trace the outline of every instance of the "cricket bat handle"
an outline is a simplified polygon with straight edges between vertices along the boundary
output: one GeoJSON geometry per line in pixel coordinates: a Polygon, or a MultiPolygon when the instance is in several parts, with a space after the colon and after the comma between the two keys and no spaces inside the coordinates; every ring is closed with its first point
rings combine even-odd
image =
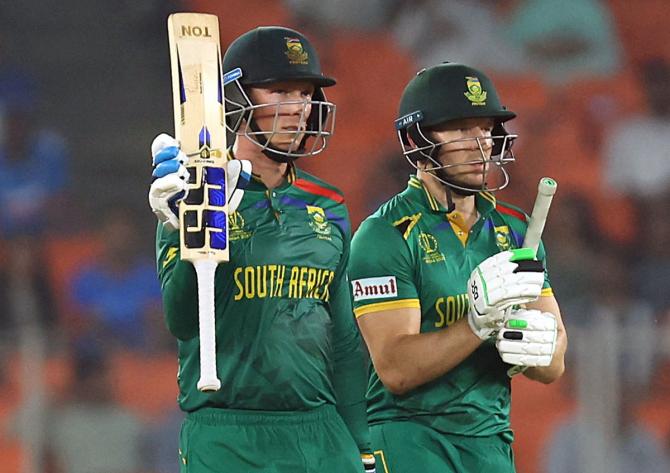
{"type": "Polygon", "coordinates": [[[554,195],[557,189],[557,183],[553,178],[545,177],[539,180],[538,191],[534,206],[532,211],[523,244],[523,248],[532,248],[537,252],[541,239],[542,234],[547,218],[549,209],[554,195]]]}
{"type": "Polygon", "coordinates": [[[201,367],[200,378],[197,383],[198,390],[204,392],[219,391],[222,382],[218,379],[216,361],[215,303],[215,294],[214,290],[217,262],[209,258],[193,261],[197,276],[199,311],[200,366],[201,367]]]}

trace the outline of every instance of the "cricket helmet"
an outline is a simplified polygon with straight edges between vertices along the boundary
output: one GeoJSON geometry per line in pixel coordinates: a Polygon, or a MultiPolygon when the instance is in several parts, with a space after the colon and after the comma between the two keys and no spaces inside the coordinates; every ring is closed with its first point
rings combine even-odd
{"type": "Polygon", "coordinates": [[[318,154],[326,147],[328,138],[332,135],[334,126],[335,105],[327,101],[322,88],[334,85],[336,81],[322,73],[318,54],[307,38],[296,30],[277,26],[267,26],[253,29],[243,34],[233,41],[225,53],[223,61],[226,125],[229,132],[237,136],[245,136],[260,147],[267,156],[276,161],[287,162],[302,157],[318,154]],[[248,94],[248,87],[260,87],[284,81],[308,81],[316,87],[310,101],[287,101],[269,104],[254,104],[248,94]],[[281,106],[301,103],[303,116],[300,121],[306,123],[303,130],[277,130],[277,123],[281,106]],[[254,113],[265,113],[274,112],[273,130],[260,130],[254,119],[254,113]],[[279,134],[294,136],[288,149],[280,149],[270,144],[272,137],[279,134]]]}
{"type": "Polygon", "coordinates": [[[428,160],[431,164],[423,170],[431,173],[447,186],[459,193],[468,195],[472,193],[486,190],[491,191],[502,189],[509,183],[509,175],[503,167],[515,160],[511,148],[516,135],[508,133],[503,124],[507,121],[515,118],[516,114],[506,109],[501,103],[497,92],[491,80],[483,72],[462,64],[445,62],[419,71],[406,87],[401,98],[398,117],[395,122],[398,137],[403,150],[403,154],[416,169],[419,160],[428,160]],[[436,142],[431,139],[431,128],[451,121],[469,118],[490,118],[494,120],[494,126],[490,136],[467,138],[445,142],[436,142]],[[441,146],[456,141],[469,142],[476,141],[480,154],[480,159],[457,164],[442,164],[437,158],[441,146]],[[450,179],[448,170],[452,167],[484,163],[483,170],[484,176],[481,187],[471,187],[450,179]],[[487,187],[486,176],[498,170],[503,178],[497,185],[487,187]]]}

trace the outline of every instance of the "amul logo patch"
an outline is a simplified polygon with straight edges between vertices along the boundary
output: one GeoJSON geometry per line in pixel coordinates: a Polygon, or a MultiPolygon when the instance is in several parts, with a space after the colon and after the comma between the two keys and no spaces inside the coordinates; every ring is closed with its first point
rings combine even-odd
{"type": "Polygon", "coordinates": [[[397,297],[397,285],[395,276],[383,276],[385,277],[368,278],[351,281],[354,301],[358,301],[370,299],[380,299],[397,297]]]}

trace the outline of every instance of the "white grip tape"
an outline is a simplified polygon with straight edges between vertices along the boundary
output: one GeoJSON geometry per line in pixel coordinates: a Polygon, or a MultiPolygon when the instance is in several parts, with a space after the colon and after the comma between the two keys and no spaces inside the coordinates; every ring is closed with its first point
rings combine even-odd
{"type": "Polygon", "coordinates": [[[523,245],[524,248],[533,248],[536,252],[539,246],[542,234],[547,218],[549,209],[554,195],[557,189],[557,182],[550,178],[545,177],[540,180],[538,186],[538,192],[530,218],[523,245]]]}
{"type": "Polygon", "coordinates": [[[197,276],[199,311],[200,368],[200,378],[197,383],[198,391],[217,391],[222,387],[217,375],[216,358],[215,306],[214,301],[214,286],[217,261],[208,259],[193,261],[197,276]]]}
{"type": "MultiPolygon", "coordinates": [[[[545,177],[539,180],[538,188],[538,192],[530,218],[523,245],[524,248],[532,248],[537,252],[541,239],[542,234],[547,218],[549,209],[554,195],[557,189],[557,182],[551,178],[545,177]]],[[[507,373],[510,378],[525,371],[528,367],[515,365],[508,369],[507,373]]]]}

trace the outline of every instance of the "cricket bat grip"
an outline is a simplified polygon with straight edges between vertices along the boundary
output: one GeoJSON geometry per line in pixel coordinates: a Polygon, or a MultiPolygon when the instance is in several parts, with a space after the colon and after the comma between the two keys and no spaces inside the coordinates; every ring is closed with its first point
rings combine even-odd
{"type": "Polygon", "coordinates": [[[197,383],[197,389],[204,392],[219,391],[221,383],[217,376],[216,359],[215,305],[214,287],[217,262],[209,259],[192,261],[196,271],[198,288],[199,310],[200,363],[201,369],[200,378],[197,383]]]}
{"type": "MultiPolygon", "coordinates": [[[[551,178],[545,177],[539,180],[538,191],[533,209],[530,218],[523,244],[523,248],[532,248],[537,253],[548,214],[549,209],[554,195],[557,189],[557,182],[551,178]]],[[[507,375],[511,378],[516,375],[523,373],[528,368],[527,366],[515,365],[507,370],[507,375]]]]}
{"type": "Polygon", "coordinates": [[[545,177],[539,181],[538,188],[538,192],[530,218],[523,245],[524,248],[532,248],[537,252],[541,239],[542,234],[547,218],[549,209],[554,195],[557,189],[557,182],[551,178],[545,177]]]}

